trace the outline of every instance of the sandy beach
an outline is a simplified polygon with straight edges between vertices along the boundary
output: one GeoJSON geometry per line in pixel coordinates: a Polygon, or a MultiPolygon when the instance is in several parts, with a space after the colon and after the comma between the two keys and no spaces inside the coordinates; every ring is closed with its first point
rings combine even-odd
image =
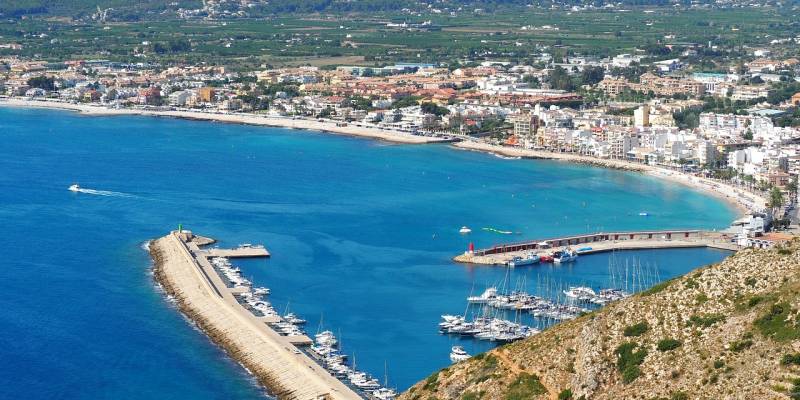
{"type": "MultiPolygon", "coordinates": [[[[240,113],[222,113],[178,110],[172,111],[149,110],[133,108],[114,109],[95,105],[66,103],[66,102],[12,98],[0,98],[0,106],[26,107],[71,110],[87,115],[107,116],[122,115],[138,115],[254,125],[316,131],[337,134],[370,138],[396,143],[411,144],[420,144],[452,142],[448,139],[413,135],[408,133],[354,125],[338,126],[333,122],[301,118],[296,119],[292,118],[240,113]]],[[[604,159],[568,153],[556,153],[538,150],[517,148],[467,140],[453,143],[454,148],[498,154],[503,156],[555,160],[621,170],[640,172],[695,188],[726,201],[743,214],[749,211],[759,211],[765,209],[768,201],[761,196],[727,184],[658,167],[614,159],[604,159]]]]}
{"type": "Polygon", "coordinates": [[[507,147],[471,141],[462,141],[452,144],[453,147],[466,150],[486,152],[512,157],[517,157],[556,160],[622,170],[640,172],[659,178],[686,185],[721,199],[727,202],[743,214],[752,211],[760,211],[767,207],[767,199],[731,185],[704,178],[686,174],[664,168],[630,162],[625,160],[607,159],[601,159],[593,157],[567,153],[556,153],[537,150],[507,147]]]}
{"type": "Polygon", "coordinates": [[[434,137],[413,135],[409,133],[350,124],[343,126],[338,126],[333,122],[327,121],[321,122],[314,119],[281,117],[264,115],[239,113],[224,113],[180,110],[172,111],[150,110],[134,108],[124,108],[114,109],[95,105],[66,103],[66,102],[12,98],[0,98],[0,106],[57,109],[75,111],[87,115],[107,116],[124,115],[138,115],[231,123],[308,130],[352,136],[372,138],[390,142],[408,144],[420,144],[446,142],[448,139],[434,137]]]}

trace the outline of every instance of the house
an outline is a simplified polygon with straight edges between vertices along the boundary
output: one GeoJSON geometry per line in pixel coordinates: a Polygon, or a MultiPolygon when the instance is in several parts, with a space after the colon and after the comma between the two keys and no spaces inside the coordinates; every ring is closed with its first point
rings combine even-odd
{"type": "Polygon", "coordinates": [[[191,92],[182,90],[171,93],[168,97],[168,101],[170,105],[175,106],[182,106],[186,105],[188,101],[191,96],[191,92]]]}
{"type": "Polygon", "coordinates": [[[214,88],[210,87],[202,87],[197,90],[197,96],[199,101],[207,103],[213,102],[215,96],[215,92],[214,88]]]}

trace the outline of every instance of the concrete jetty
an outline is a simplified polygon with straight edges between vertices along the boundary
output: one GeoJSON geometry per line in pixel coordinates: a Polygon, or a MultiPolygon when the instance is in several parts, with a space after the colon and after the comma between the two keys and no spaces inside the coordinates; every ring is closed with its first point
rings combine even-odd
{"type": "Polygon", "coordinates": [[[200,250],[209,257],[241,258],[249,258],[270,257],[270,253],[263,247],[247,246],[231,249],[223,249],[215,248],[204,250],[200,250]]]}
{"type": "Polygon", "coordinates": [[[687,248],[707,247],[735,251],[739,249],[737,245],[731,242],[731,236],[719,233],[697,230],[667,230],[663,231],[643,231],[596,233],[540,239],[499,245],[488,248],[478,249],[454,257],[454,261],[462,263],[494,265],[505,265],[516,256],[525,256],[529,251],[540,255],[564,249],[569,247],[581,254],[589,254],[621,250],[654,249],[687,248]]]}
{"type": "Polygon", "coordinates": [[[209,261],[209,254],[198,246],[190,231],[175,231],[151,243],[150,250],[155,262],[155,276],[169,294],[175,297],[182,311],[190,318],[216,343],[226,349],[229,354],[252,372],[279,399],[302,399],[351,400],[362,399],[357,393],[337,379],[294,345],[311,343],[308,337],[290,337],[281,336],[269,326],[263,317],[257,317],[242,306],[226,286],[209,261]]]}

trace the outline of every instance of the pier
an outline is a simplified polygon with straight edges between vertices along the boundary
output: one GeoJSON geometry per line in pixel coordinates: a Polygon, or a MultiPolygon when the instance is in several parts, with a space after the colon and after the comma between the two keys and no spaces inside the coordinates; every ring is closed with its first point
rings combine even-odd
{"type": "Polygon", "coordinates": [[[579,254],[589,254],[622,250],[689,248],[707,247],[735,251],[739,249],[737,245],[731,242],[732,237],[721,233],[697,230],[665,230],[658,231],[604,232],[533,240],[499,245],[488,248],[478,249],[454,257],[454,261],[462,263],[494,265],[506,265],[514,256],[523,256],[530,252],[543,254],[564,249],[570,247],[579,254]]]}
{"type": "MultiPolygon", "coordinates": [[[[226,349],[229,354],[248,369],[279,399],[304,399],[349,400],[362,399],[357,393],[337,379],[297,347],[312,342],[307,336],[282,336],[267,324],[273,321],[255,315],[241,305],[208,260],[213,253],[199,248],[194,235],[187,231],[175,231],[151,243],[151,252],[155,261],[156,277],[168,293],[175,297],[182,311],[190,318],[216,343],[226,349]]],[[[251,257],[252,251],[245,252],[240,249],[232,249],[242,257],[251,257]]],[[[253,251],[259,248],[250,247],[253,251]]]]}
{"type": "Polygon", "coordinates": [[[263,247],[259,246],[246,246],[233,249],[224,249],[214,248],[205,250],[201,250],[208,257],[240,258],[251,258],[270,257],[270,253],[263,247]]]}

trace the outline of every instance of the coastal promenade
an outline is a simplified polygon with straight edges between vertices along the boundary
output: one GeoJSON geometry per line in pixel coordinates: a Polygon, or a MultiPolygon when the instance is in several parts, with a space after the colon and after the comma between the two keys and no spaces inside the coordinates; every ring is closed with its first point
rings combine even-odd
{"type": "Polygon", "coordinates": [[[278,399],[305,400],[315,399],[340,400],[355,400],[361,397],[298,349],[293,343],[307,342],[307,338],[293,338],[280,335],[269,327],[264,320],[245,309],[236,299],[209,262],[207,253],[193,241],[194,236],[188,231],[174,232],[152,242],[150,248],[155,264],[155,276],[169,294],[175,297],[181,310],[191,319],[216,343],[226,349],[228,353],[256,376],[278,399]]]}
{"type": "Polygon", "coordinates": [[[667,231],[648,231],[597,233],[532,240],[523,242],[511,243],[476,250],[454,257],[454,261],[462,263],[493,265],[505,265],[515,257],[523,257],[531,252],[541,255],[570,247],[579,254],[589,254],[622,250],[689,248],[705,247],[735,251],[739,249],[737,245],[731,242],[731,237],[720,233],[695,230],[669,230],[667,231]]]}
{"type": "Polygon", "coordinates": [[[35,100],[15,98],[0,97],[0,106],[5,105],[15,107],[59,109],[79,112],[86,115],[101,116],[134,115],[175,118],[193,120],[206,121],[307,130],[352,136],[367,137],[391,142],[407,144],[420,144],[452,142],[453,139],[432,136],[416,135],[406,132],[372,126],[349,124],[338,124],[333,121],[297,117],[297,118],[250,113],[217,112],[207,111],[177,110],[161,110],[153,108],[111,108],[102,106],[86,104],[77,104],[59,101],[47,100],[35,100]]]}

